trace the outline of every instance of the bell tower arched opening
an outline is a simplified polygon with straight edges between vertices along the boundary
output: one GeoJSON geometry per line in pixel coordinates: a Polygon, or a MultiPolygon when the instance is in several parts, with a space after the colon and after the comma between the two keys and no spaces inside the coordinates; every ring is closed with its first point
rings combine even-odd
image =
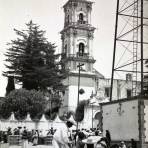
{"type": "Polygon", "coordinates": [[[84,55],[85,47],[84,43],[80,42],[82,43],[79,43],[79,56],[83,56],[84,55]]]}
{"type": "Polygon", "coordinates": [[[79,16],[79,21],[82,22],[84,21],[84,17],[83,13],[80,13],[79,16]]]}

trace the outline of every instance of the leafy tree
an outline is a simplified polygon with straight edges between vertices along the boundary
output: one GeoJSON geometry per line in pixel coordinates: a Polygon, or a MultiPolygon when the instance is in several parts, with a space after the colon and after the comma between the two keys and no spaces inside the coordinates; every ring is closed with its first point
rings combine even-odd
{"type": "Polygon", "coordinates": [[[25,30],[20,31],[15,29],[14,30],[18,37],[17,39],[13,40],[7,45],[11,46],[7,49],[7,53],[4,55],[8,58],[5,60],[9,63],[7,64],[6,65],[7,71],[3,72],[4,76],[8,77],[13,75],[18,84],[22,84],[22,87],[28,90],[34,89],[37,90],[42,90],[44,91],[48,89],[46,88],[51,88],[55,91],[64,91],[65,89],[61,81],[65,78],[66,78],[66,70],[62,67],[64,67],[62,61],[59,60],[60,56],[61,55],[55,54],[55,50],[56,46],[47,41],[48,40],[44,37],[45,35],[45,31],[40,30],[38,25],[34,24],[31,20],[27,25],[26,23],[27,29],[25,30]]]}
{"type": "Polygon", "coordinates": [[[83,120],[84,116],[84,108],[87,104],[88,106],[89,100],[82,100],[81,102],[80,100],[78,107],[76,109],[75,115],[75,119],[77,122],[81,122],[83,120]]]}
{"type": "Polygon", "coordinates": [[[6,89],[6,95],[8,95],[11,91],[15,89],[14,78],[13,76],[9,76],[8,79],[8,83],[6,89]]]}
{"type": "Polygon", "coordinates": [[[41,116],[44,112],[46,108],[47,100],[45,98],[43,93],[39,91],[33,90],[29,91],[25,89],[20,89],[12,91],[4,98],[1,108],[1,114],[3,118],[7,118],[12,114],[10,113],[14,112],[16,118],[19,119],[23,119],[28,114],[26,113],[31,113],[30,114],[33,119],[36,118],[40,118],[41,116]]]}

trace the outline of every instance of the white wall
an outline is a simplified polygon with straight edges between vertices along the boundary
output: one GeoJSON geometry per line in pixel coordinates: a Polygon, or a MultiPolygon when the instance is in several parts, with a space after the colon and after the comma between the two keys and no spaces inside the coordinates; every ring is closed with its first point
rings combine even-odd
{"type": "Polygon", "coordinates": [[[112,104],[106,105],[103,106],[103,133],[105,136],[105,130],[109,130],[111,134],[112,140],[129,140],[132,138],[136,140],[140,139],[139,138],[138,125],[138,101],[136,100],[132,101],[122,102],[121,105],[121,109],[120,111],[120,107],[119,103],[112,104]]]}
{"type": "Polygon", "coordinates": [[[45,121],[43,122],[39,121],[41,122],[27,121],[21,121],[23,122],[18,121],[14,121],[2,120],[4,121],[0,121],[0,130],[4,131],[8,130],[8,127],[11,127],[12,129],[12,130],[18,127],[22,127],[22,129],[25,125],[27,129],[27,130],[32,131],[30,130],[36,129],[46,131],[50,129],[52,125],[52,122],[45,121]]]}
{"type": "Polygon", "coordinates": [[[39,121],[35,121],[31,120],[30,115],[28,116],[27,114],[27,118],[21,121],[15,119],[13,112],[10,118],[6,120],[2,119],[0,119],[0,131],[7,131],[9,127],[12,129],[12,132],[15,128],[22,127],[22,130],[25,125],[28,131],[30,131],[36,129],[41,130],[44,132],[42,133],[47,133],[48,130],[52,127],[56,128],[54,129],[58,128],[58,127],[63,125],[63,121],[60,120],[60,118],[57,122],[57,116],[52,122],[50,119],[50,121],[45,118],[45,115],[42,115],[41,119],[39,121]]]}
{"type": "Polygon", "coordinates": [[[86,106],[84,110],[84,118],[80,125],[80,129],[81,128],[89,129],[92,128],[92,122],[93,124],[93,128],[97,128],[97,124],[99,123],[99,119],[97,120],[94,119],[96,113],[99,112],[100,112],[100,107],[98,106],[93,106],[93,109],[91,105],[88,106],[86,106]],[[93,118],[93,123],[92,120],[92,116],[93,118]]]}
{"type": "MultiPolygon", "coordinates": [[[[78,86],[69,86],[69,100],[68,105],[71,110],[75,111],[75,110],[77,106],[78,92],[78,86]]],[[[93,87],[80,86],[80,89],[83,88],[85,92],[84,94],[80,95],[79,96],[80,101],[83,100],[88,100],[90,97],[93,91],[94,92],[95,92],[95,88],[93,87]]]]}
{"type": "Polygon", "coordinates": [[[146,135],[145,141],[148,142],[148,100],[145,100],[144,102],[145,106],[144,111],[145,115],[144,120],[145,118],[144,128],[145,126],[145,137],[146,135]]]}

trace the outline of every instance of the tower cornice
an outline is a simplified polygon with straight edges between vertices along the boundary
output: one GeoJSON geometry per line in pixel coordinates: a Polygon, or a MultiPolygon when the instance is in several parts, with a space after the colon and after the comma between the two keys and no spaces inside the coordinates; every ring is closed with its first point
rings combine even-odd
{"type": "MultiPolygon", "coordinates": [[[[81,71],[81,77],[87,77],[92,78],[96,78],[98,76],[94,73],[90,73],[89,74],[87,73],[82,72],[84,73],[82,73],[81,71]]],[[[78,72],[74,72],[70,71],[69,74],[69,76],[74,76],[78,77],[78,72]]]]}
{"type": "Polygon", "coordinates": [[[64,58],[66,61],[72,61],[85,62],[93,63],[93,65],[96,61],[93,57],[89,56],[84,57],[86,56],[81,57],[77,56],[74,54],[73,55],[71,54],[67,56],[64,58]]]}
{"type": "Polygon", "coordinates": [[[94,32],[95,29],[97,29],[89,24],[83,24],[81,25],[77,23],[71,23],[71,24],[64,28],[60,33],[63,34],[63,32],[65,32],[70,29],[79,29],[83,30],[90,31],[94,32]]]}
{"type": "Polygon", "coordinates": [[[77,5],[77,3],[84,3],[91,4],[91,6],[94,2],[86,0],[68,0],[66,4],[64,5],[63,6],[64,10],[71,2],[71,6],[72,5],[76,7],[77,5]]]}

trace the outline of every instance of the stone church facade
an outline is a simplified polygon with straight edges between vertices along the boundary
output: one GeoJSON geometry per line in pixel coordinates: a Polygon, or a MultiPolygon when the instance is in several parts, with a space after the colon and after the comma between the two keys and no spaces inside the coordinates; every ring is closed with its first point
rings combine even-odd
{"type": "MultiPolygon", "coordinates": [[[[95,27],[91,26],[91,15],[93,2],[86,0],[68,0],[66,4],[63,7],[65,16],[64,21],[64,27],[61,32],[62,48],[62,52],[64,56],[65,64],[66,68],[69,69],[69,74],[67,79],[63,82],[67,87],[65,94],[63,98],[63,104],[59,113],[62,114],[72,111],[74,112],[77,106],[78,98],[78,84],[79,70],[78,65],[83,64],[80,71],[80,89],[84,89],[84,94],[79,95],[79,100],[86,100],[91,99],[92,94],[95,99],[95,104],[92,112],[92,104],[88,105],[85,110],[85,120],[91,122],[87,125],[91,125],[93,128],[92,121],[92,117],[95,122],[95,128],[99,122],[99,117],[98,113],[100,112],[99,107],[99,103],[106,101],[109,101],[110,90],[110,86],[111,80],[104,77],[104,76],[92,67],[95,62],[93,55],[93,43],[95,27]]],[[[129,73],[125,75],[125,80],[114,80],[113,96],[113,100],[130,97],[132,94],[132,77],[129,73]]],[[[84,122],[85,125],[85,121],[84,122]]]]}
{"type": "Polygon", "coordinates": [[[81,0],[70,0],[63,6],[65,15],[64,25],[64,29],[61,31],[62,47],[62,53],[65,54],[65,65],[68,70],[69,68],[69,74],[68,78],[64,81],[64,84],[68,86],[64,98],[63,107],[62,107],[64,111],[75,111],[76,105],[77,107],[78,86],[78,69],[80,68],[76,67],[80,64],[84,64],[81,71],[80,78],[80,88],[82,88],[86,92],[82,95],[80,95],[80,100],[87,99],[91,95],[92,91],[95,92],[95,84],[96,74],[93,68],[93,64],[95,63],[95,59],[93,57],[93,40],[94,36],[93,36],[95,29],[91,24],[91,19],[92,3],[91,1],[81,0]]]}

